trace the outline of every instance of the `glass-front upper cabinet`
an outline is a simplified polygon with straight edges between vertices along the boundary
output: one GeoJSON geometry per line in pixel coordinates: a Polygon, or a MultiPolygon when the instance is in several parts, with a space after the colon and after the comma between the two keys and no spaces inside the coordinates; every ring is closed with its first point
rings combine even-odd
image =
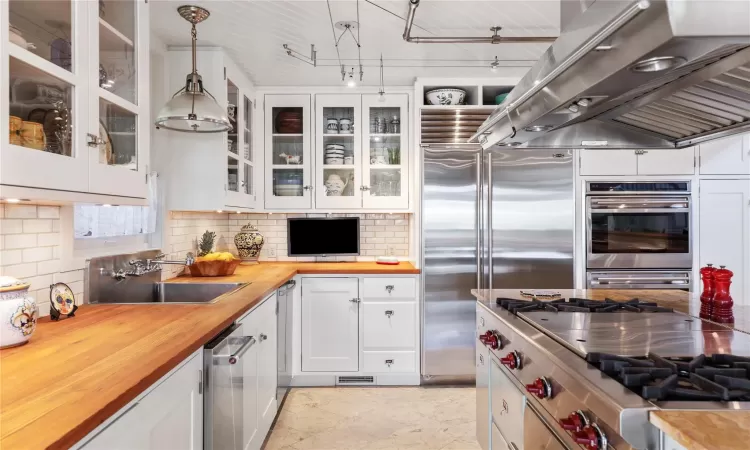
{"type": "Polygon", "coordinates": [[[0,43],[0,65],[2,85],[0,92],[0,140],[1,147],[0,178],[4,184],[52,189],[63,189],[84,192],[88,190],[88,152],[85,143],[85,124],[88,75],[86,71],[86,41],[85,36],[87,11],[83,3],[70,0],[0,0],[0,25],[8,31],[8,41],[0,43]]]}
{"type": "Polygon", "coordinates": [[[316,109],[315,132],[315,165],[316,169],[315,180],[315,207],[327,209],[362,208],[361,171],[362,166],[361,135],[362,122],[361,107],[361,95],[316,95],[315,100],[316,109]]]}
{"type": "Polygon", "coordinates": [[[269,209],[309,209],[312,205],[312,193],[314,189],[312,182],[310,145],[311,141],[310,112],[310,95],[265,95],[265,206],[269,209]]]}
{"type": "Polygon", "coordinates": [[[387,94],[382,98],[378,95],[364,94],[362,98],[362,103],[364,130],[362,131],[363,153],[363,194],[362,207],[369,209],[408,209],[408,163],[409,159],[408,148],[408,94],[387,94]]]}
{"type": "Polygon", "coordinates": [[[0,68],[4,87],[0,93],[0,143],[3,149],[0,177],[2,183],[48,189],[144,197],[147,191],[144,176],[148,145],[148,119],[146,104],[148,100],[148,5],[135,0],[5,0],[0,2],[0,26],[7,30],[8,42],[0,42],[0,68]]]}
{"type": "Polygon", "coordinates": [[[227,80],[227,112],[232,128],[227,134],[226,148],[227,152],[227,197],[226,206],[253,207],[255,202],[255,193],[253,181],[254,165],[252,151],[252,121],[253,103],[245,87],[239,88],[228,75],[227,80]]]}
{"type": "Polygon", "coordinates": [[[91,185],[94,190],[111,194],[132,196],[134,192],[146,195],[146,173],[148,162],[149,119],[148,108],[148,30],[147,5],[143,1],[131,0],[100,0],[84,2],[90,6],[90,29],[98,44],[90,46],[90,75],[95,82],[90,82],[91,97],[90,132],[98,142],[97,151],[91,158],[91,185]]]}

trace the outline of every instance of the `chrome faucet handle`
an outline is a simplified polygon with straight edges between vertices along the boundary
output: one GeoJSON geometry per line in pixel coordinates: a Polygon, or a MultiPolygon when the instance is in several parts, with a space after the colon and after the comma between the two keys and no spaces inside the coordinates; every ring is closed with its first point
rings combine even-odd
{"type": "Polygon", "coordinates": [[[151,259],[153,260],[157,260],[162,259],[166,257],[166,254],[162,253],[160,253],[158,254],[151,259]]]}
{"type": "Polygon", "coordinates": [[[142,267],[144,264],[145,263],[141,260],[130,260],[129,263],[129,265],[137,267],[142,267]]]}
{"type": "Polygon", "coordinates": [[[194,254],[192,252],[188,252],[186,256],[186,262],[185,260],[186,265],[190,265],[194,264],[195,260],[194,254]]]}

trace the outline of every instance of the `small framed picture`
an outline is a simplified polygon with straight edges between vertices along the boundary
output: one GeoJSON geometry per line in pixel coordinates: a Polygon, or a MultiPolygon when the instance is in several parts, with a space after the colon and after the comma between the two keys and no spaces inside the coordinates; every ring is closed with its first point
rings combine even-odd
{"type": "Polygon", "coordinates": [[[50,303],[51,301],[50,313],[51,319],[56,321],[60,319],[60,316],[73,317],[78,307],[75,303],[75,298],[73,292],[67,284],[63,283],[56,283],[50,286],[50,303]]]}

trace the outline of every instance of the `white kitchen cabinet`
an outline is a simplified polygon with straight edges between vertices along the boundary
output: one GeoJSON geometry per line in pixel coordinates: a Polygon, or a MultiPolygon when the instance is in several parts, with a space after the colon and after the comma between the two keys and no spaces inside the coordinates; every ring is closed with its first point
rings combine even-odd
{"type": "Polygon", "coordinates": [[[750,133],[702,143],[698,146],[699,156],[699,173],[702,175],[750,175],[750,133]]]}
{"type": "Polygon", "coordinates": [[[362,173],[363,159],[361,136],[363,126],[361,102],[361,95],[352,94],[348,95],[315,95],[315,119],[315,167],[315,207],[321,209],[356,209],[362,207],[362,173]]]}
{"type": "Polygon", "coordinates": [[[203,354],[201,349],[191,356],[184,364],[161,380],[147,393],[133,401],[106,424],[94,432],[92,436],[85,438],[75,447],[87,450],[162,450],[168,448],[191,450],[203,449],[203,399],[201,387],[203,354]]]}
{"type": "Polygon", "coordinates": [[[662,443],[661,448],[664,450],[688,450],[674,439],[665,433],[662,433],[662,443]]]}
{"type": "Polygon", "coordinates": [[[149,162],[150,117],[149,96],[149,9],[145,2],[136,0],[86,2],[61,0],[53,2],[0,1],[0,29],[9,30],[8,41],[0,44],[0,84],[10,87],[0,91],[0,178],[3,184],[32,188],[144,198],[147,194],[146,176],[149,162]]]}
{"type": "Polygon", "coordinates": [[[682,149],[636,150],[583,149],[579,153],[579,167],[580,175],[587,176],[605,175],[612,176],[643,175],[692,175],[695,171],[695,164],[694,147],[682,149]]]}
{"type": "Polygon", "coordinates": [[[638,175],[693,175],[695,172],[695,147],[687,147],[689,148],[675,149],[643,150],[638,154],[638,175]]]}
{"type": "Polygon", "coordinates": [[[311,95],[266,95],[264,100],[265,136],[264,142],[265,166],[265,209],[310,209],[312,205],[312,192],[314,188],[312,182],[311,133],[311,95]]]}
{"type": "Polygon", "coordinates": [[[362,136],[362,146],[364,150],[362,161],[363,192],[362,207],[366,209],[409,209],[409,156],[408,133],[409,129],[408,98],[407,94],[390,94],[385,96],[384,100],[375,94],[363,94],[362,99],[363,125],[362,136]]]}
{"type": "Polygon", "coordinates": [[[737,304],[742,299],[750,299],[750,180],[701,180],[699,186],[699,266],[702,267],[709,263],[715,266],[724,265],[734,273],[730,290],[737,304]]]}
{"type": "Polygon", "coordinates": [[[365,301],[362,306],[363,320],[363,348],[368,349],[387,349],[391,350],[408,349],[414,349],[416,342],[416,304],[412,302],[369,302],[365,301]]]}
{"type": "Polygon", "coordinates": [[[416,351],[363,351],[363,372],[370,373],[413,373],[416,369],[416,351]]]}
{"type": "Polygon", "coordinates": [[[302,278],[301,313],[302,372],[357,372],[359,368],[359,311],[360,307],[359,290],[359,281],[357,277],[337,278],[302,278]]]}
{"type": "MultiPolygon", "coordinates": [[[[208,211],[213,210],[248,210],[256,207],[256,183],[257,165],[253,150],[253,114],[256,107],[254,85],[221,49],[208,48],[197,51],[197,68],[202,77],[204,86],[229,113],[232,130],[221,133],[188,133],[162,129],[155,132],[168,134],[168,145],[154,153],[154,160],[166,197],[167,209],[208,211]]],[[[186,74],[190,71],[192,52],[188,49],[173,49],[168,52],[169,88],[170,95],[184,87],[186,74]]]]}
{"type": "Polygon", "coordinates": [[[258,380],[258,408],[259,428],[264,439],[266,434],[270,428],[277,412],[277,354],[278,350],[277,343],[278,338],[276,314],[277,302],[276,294],[272,294],[251,314],[256,315],[256,322],[258,333],[258,358],[257,362],[258,380]]]}
{"type": "Polygon", "coordinates": [[[634,150],[613,150],[591,149],[581,149],[579,156],[579,163],[580,175],[637,175],[638,171],[638,161],[637,156],[634,150]]]}

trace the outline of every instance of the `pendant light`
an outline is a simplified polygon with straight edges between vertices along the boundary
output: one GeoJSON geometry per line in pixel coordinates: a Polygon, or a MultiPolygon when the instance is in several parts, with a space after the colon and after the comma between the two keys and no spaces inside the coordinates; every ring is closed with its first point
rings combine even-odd
{"type": "Polygon", "coordinates": [[[192,72],[187,75],[185,87],[176,93],[160,111],[155,122],[157,128],[165,128],[171,130],[186,132],[209,133],[224,132],[232,128],[225,109],[216,100],[203,86],[201,77],[198,73],[196,67],[196,52],[197,36],[196,25],[209,17],[210,13],[206,9],[196,6],[184,5],[177,8],[179,15],[192,24],[191,32],[192,40],[192,72]]]}

